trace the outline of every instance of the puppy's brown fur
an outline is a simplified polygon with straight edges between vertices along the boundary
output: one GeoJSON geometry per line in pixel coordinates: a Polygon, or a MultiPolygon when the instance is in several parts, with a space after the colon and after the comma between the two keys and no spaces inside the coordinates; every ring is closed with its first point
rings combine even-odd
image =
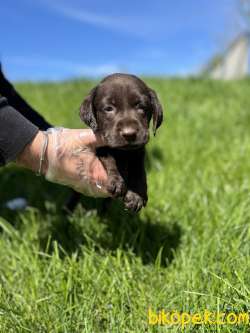
{"type": "Polygon", "coordinates": [[[107,147],[99,149],[97,153],[101,160],[108,174],[108,190],[114,198],[119,197],[123,199],[126,208],[135,212],[139,211],[147,202],[147,187],[146,174],[144,164],[145,146],[149,139],[149,124],[152,117],[153,119],[153,133],[161,125],[163,118],[163,113],[161,105],[155,92],[136,76],[124,74],[114,74],[107,77],[103,80],[92,90],[83,102],[80,109],[80,117],[95,133],[99,133],[106,139],[107,147]]]}

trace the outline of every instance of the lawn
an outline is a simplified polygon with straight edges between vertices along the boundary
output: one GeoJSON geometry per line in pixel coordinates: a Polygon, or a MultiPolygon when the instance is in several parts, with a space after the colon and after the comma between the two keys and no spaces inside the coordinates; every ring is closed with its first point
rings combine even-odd
{"type": "MultiPolygon", "coordinates": [[[[148,206],[138,216],[131,216],[115,201],[106,216],[99,216],[97,212],[100,202],[93,199],[82,198],[83,205],[79,205],[72,216],[66,216],[60,209],[70,194],[69,189],[48,182],[26,171],[11,166],[0,169],[0,333],[34,332],[89,333],[115,332],[119,333],[164,332],[249,332],[249,325],[241,323],[201,323],[152,325],[154,317],[149,318],[148,312],[157,313],[161,311],[194,314],[209,311],[214,315],[226,312],[225,319],[231,313],[239,314],[250,310],[250,84],[250,80],[228,83],[188,79],[180,80],[148,79],[149,85],[156,90],[163,104],[165,113],[164,123],[155,138],[151,137],[147,159],[149,198],[148,206]],[[16,197],[25,197],[29,203],[29,208],[22,212],[12,212],[4,207],[4,202],[16,197]]],[[[17,88],[49,121],[58,126],[82,127],[79,120],[78,109],[81,101],[95,82],[88,81],[73,81],[64,83],[18,84],[17,88]]],[[[177,313],[172,318],[178,320],[177,313]]]]}

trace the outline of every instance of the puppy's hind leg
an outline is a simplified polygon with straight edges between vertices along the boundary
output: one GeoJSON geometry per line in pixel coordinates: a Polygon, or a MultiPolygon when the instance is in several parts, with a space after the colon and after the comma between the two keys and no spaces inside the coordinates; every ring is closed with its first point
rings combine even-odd
{"type": "Polygon", "coordinates": [[[72,193],[66,202],[64,208],[63,206],[63,210],[66,214],[70,213],[69,214],[73,213],[73,212],[75,209],[80,200],[81,196],[81,194],[77,192],[73,191],[72,192],[72,193]]]}

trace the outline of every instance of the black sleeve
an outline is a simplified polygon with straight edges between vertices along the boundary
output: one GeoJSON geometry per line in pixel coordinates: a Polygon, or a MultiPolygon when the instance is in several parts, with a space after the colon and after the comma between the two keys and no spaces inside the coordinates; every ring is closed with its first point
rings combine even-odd
{"type": "Polygon", "coordinates": [[[0,166],[5,164],[16,159],[17,155],[24,149],[27,144],[31,142],[39,130],[37,127],[24,117],[17,111],[15,109],[8,105],[7,99],[3,97],[0,97],[0,166]]]}

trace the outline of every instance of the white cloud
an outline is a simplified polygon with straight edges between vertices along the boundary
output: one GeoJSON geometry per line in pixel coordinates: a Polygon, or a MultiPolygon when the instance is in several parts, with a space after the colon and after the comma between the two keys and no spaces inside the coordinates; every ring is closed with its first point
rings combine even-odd
{"type": "Polygon", "coordinates": [[[106,28],[126,33],[133,34],[134,36],[147,37],[154,30],[157,25],[158,21],[152,19],[152,17],[135,16],[131,16],[118,15],[114,16],[104,13],[91,12],[85,9],[76,5],[68,4],[62,1],[39,0],[38,3],[55,12],[69,19],[76,21],[106,28]]]}

